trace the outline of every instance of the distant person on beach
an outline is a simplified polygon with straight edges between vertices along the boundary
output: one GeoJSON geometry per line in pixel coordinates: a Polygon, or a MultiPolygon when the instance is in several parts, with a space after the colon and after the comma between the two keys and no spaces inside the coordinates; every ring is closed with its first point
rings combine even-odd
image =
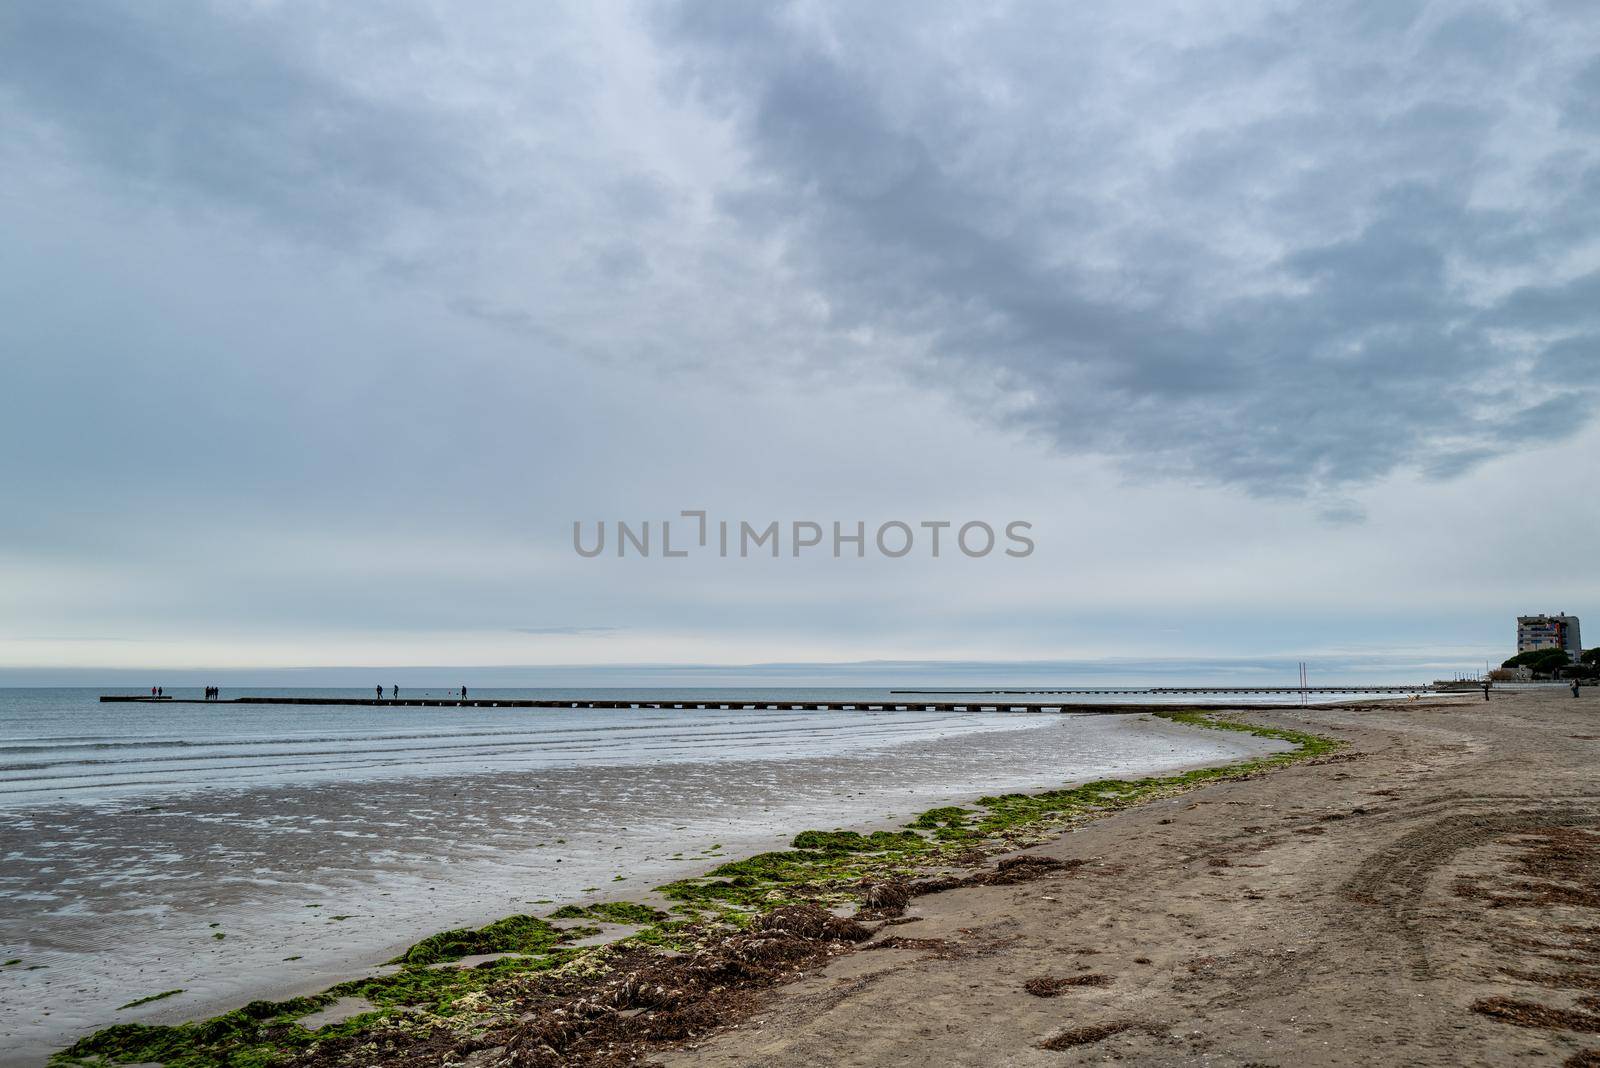
{"type": "Polygon", "coordinates": [[[1487,679],[1484,679],[1483,686],[1484,698],[1486,702],[1490,700],[1489,694],[1491,682],[1487,679]]]}
{"type": "Polygon", "coordinates": [[[1573,698],[1578,698],[1580,695],[1580,681],[1577,679],[1572,679],[1570,688],[1573,698]]]}

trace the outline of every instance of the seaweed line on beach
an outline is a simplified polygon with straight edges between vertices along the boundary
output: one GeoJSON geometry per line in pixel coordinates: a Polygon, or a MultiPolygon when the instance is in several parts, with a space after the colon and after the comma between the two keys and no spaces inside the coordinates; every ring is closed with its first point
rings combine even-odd
{"type": "Polygon", "coordinates": [[[655,888],[672,912],[632,902],[563,906],[544,918],[522,915],[426,937],[394,961],[397,972],[337,984],[318,994],[276,1002],[258,1001],[207,1020],[173,1025],[118,1024],[96,1032],[53,1056],[52,1067],[158,1062],[169,1068],[324,1068],[394,1064],[491,1066],[623,1065],[640,1063],[651,1045],[695,1038],[750,1014],[760,992],[870,938],[917,897],[966,886],[1003,885],[1071,871],[1072,866],[1030,854],[992,859],[1051,839],[1071,827],[1122,809],[1220,781],[1254,777],[1288,764],[1331,756],[1343,743],[1318,735],[1251,724],[1206,712],[1159,712],[1167,721],[1285,741],[1295,748],[1225,765],[1133,780],[1100,780],[1065,789],[982,797],[972,805],[931,808],[896,832],[802,831],[789,848],[722,863],[705,874],[655,888]],[[626,924],[640,929],[608,944],[578,948],[570,943],[598,932],[597,926],[557,927],[550,919],[626,924]],[[371,1009],[311,1030],[300,1022],[345,998],[371,1009]],[[476,955],[498,955],[469,969],[454,963],[476,955]],[[835,914],[854,907],[854,920],[835,914]]]}

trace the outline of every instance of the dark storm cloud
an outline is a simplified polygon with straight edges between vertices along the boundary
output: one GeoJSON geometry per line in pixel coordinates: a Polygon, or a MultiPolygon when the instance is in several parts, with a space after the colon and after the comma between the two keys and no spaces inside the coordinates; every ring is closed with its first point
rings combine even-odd
{"type": "MultiPolygon", "coordinates": [[[[114,0],[93,4],[12,4],[0,11],[0,94],[10,95],[22,112],[47,124],[132,188],[147,187],[165,199],[185,196],[247,209],[279,227],[323,240],[367,236],[396,202],[443,211],[475,190],[474,176],[483,148],[473,127],[426,100],[355,88],[303,30],[311,24],[264,11],[188,0],[158,5],[114,0]]],[[[406,18],[389,32],[422,44],[434,31],[426,19],[406,18]]],[[[388,34],[378,34],[370,47],[382,48],[388,34]]]]}
{"type": "MultiPolygon", "coordinates": [[[[992,405],[998,382],[1008,421],[1044,432],[1066,449],[1108,452],[1134,468],[1230,482],[1264,494],[1295,494],[1370,481],[1408,464],[1444,478],[1534,440],[1557,440],[1579,429],[1593,409],[1592,349],[1570,337],[1600,316],[1600,274],[1564,278],[1555,264],[1597,237],[1581,184],[1567,184],[1532,205],[1491,192],[1495,176],[1514,184],[1521,166],[1585,147],[1534,131],[1591,113],[1600,94],[1592,65],[1550,64],[1549,37],[1573,34],[1600,48],[1600,16],[1522,25],[1488,5],[1437,16],[1385,2],[1303,6],[1188,45],[1180,28],[1093,14],[1104,5],[1016,9],[1015,19],[928,15],[923,8],[829,10],[690,3],[663,24],[689,86],[736,121],[758,175],[728,209],[786,242],[791,259],[828,298],[838,327],[874,326],[926,339],[942,379],[992,405]],[[1497,294],[1495,278],[1535,277],[1497,294]]],[[[1331,520],[1356,517],[1348,505],[1323,509],[1331,520]]]]}
{"type": "MultiPolygon", "coordinates": [[[[1592,6],[1368,2],[1150,7],[1104,3],[1007,7],[702,3],[650,8],[644,34],[616,33],[627,17],[574,5],[518,23],[514,7],[289,9],[183,3],[15,4],[0,11],[0,113],[126,192],[186,215],[232,211],[378,268],[379,277],[542,350],[700,370],[883,359],[1000,425],[1044,437],[1065,452],[1109,455],[1132,472],[1230,484],[1262,495],[1316,494],[1330,520],[1359,518],[1344,490],[1408,467],[1448,478],[1504,453],[1573,433],[1590,418],[1600,287],[1600,157],[1593,136],[1600,93],[1600,16],[1592,6]],[[561,21],[585,24],[563,45],[561,21]]],[[[370,375],[328,373],[314,356],[326,408],[364,407],[370,375]]],[[[513,385],[523,373],[507,360],[495,367],[513,385]]],[[[428,376],[391,376],[407,390],[428,376]]]]}

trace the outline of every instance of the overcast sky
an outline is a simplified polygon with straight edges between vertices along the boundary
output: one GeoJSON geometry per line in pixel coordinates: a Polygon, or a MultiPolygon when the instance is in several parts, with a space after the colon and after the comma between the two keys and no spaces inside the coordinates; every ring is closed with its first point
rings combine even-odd
{"type": "Polygon", "coordinates": [[[1333,665],[1361,656],[1408,657],[1406,671],[1470,669],[1511,654],[1516,613],[1570,610],[1600,635],[1600,425],[1600,9],[1591,0],[998,4],[128,3],[0,5],[0,669],[1276,657],[1333,665]],[[661,521],[689,508],[737,522],[1031,521],[1032,555],[833,559],[828,551],[774,558],[584,559],[572,550],[573,521],[661,521]]]}

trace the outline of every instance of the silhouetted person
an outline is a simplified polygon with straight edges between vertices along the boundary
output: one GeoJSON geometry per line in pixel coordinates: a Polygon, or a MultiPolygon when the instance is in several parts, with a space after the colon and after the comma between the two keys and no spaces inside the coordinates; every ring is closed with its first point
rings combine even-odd
{"type": "Polygon", "coordinates": [[[156,690],[156,694],[158,698],[164,696],[164,690],[162,687],[158,686],[156,690]]]}
{"type": "Polygon", "coordinates": [[[462,686],[460,692],[460,699],[464,701],[467,699],[467,688],[464,686],[462,686]]]}
{"type": "Polygon", "coordinates": [[[1571,683],[1571,690],[1573,698],[1578,698],[1580,695],[1580,681],[1574,678],[1571,683]]]}
{"type": "Polygon", "coordinates": [[[394,684],[392,688],[392,698],[398,700],[398,684],[394,684]]]}
{"type": "Polygon", "coordinates": [[[1486,679],[1483,684],[1484,698],[1486,702],[1490,700],[1489,694],[1490,686],[1490,680],[1486,679]]]}
{"type": "Polygon", "coordinates": [[[382,688],[380,684],[379,686],[375,687],[376,697],[378,701],[382,701],[382,688]]]}

